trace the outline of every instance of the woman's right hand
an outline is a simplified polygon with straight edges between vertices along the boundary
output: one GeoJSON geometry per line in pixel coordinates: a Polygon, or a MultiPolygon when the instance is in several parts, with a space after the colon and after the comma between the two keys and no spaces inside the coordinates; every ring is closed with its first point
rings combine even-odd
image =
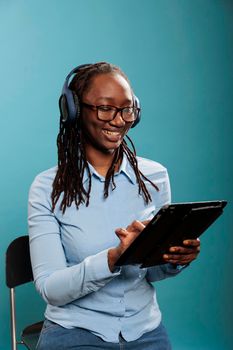
{"type": "Polygon", "coordinates": [[[128,225],[126,229],[124,228],[119,228],[115,230],[116,235],[117,235],[120,240],[120,243],[117,248],[120,256],[121,255],[124,253],[124,252],[131,244],[137,237],[145,227],[145,226],[142,222],[135,220],[129,225],[128,225]]]}
{"type": "Polygon", "coordinates": [[[120,241],[119,245],[115,248],[110,249],[108,253],[108,260],[109,268],[112,272],[114,269],[114,265],[115,263],[124,252],[131,244],[141,232],[145,227],[148,223],[149,221],[140,222],[140,221],[135,220],[129,225],[128,225],[126,229],[124,228],[117,228],[115,231],[116,235],[119,237],[120,241]]]}

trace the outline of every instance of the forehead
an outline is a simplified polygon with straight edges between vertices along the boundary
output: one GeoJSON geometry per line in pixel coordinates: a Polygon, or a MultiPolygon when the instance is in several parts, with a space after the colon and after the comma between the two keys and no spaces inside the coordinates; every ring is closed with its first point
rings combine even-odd
{"type": "Polygon", "coordinates": [[[107,73],[105,74],[100,74],[92,78],[88,90],[84,94],[85,98],[93,99],[97,100],[98,99],[102,99],[123,100],[127,100],[132,101],[132,91],[130,85],[124,77],[117,73],[107,73]]]}

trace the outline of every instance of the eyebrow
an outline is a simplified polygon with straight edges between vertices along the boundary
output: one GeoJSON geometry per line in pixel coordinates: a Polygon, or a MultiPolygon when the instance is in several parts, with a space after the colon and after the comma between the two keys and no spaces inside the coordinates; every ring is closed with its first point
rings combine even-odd
{"type": "MultiPolygon", "coordinates": [[[[111,97],[101,97],[97,99],[97,101],[102,100],[106,100],[110,102],[113,102],[115,99],[111,97]]],[[[128,103],[132,103],[134,101],[130,99],[125,99],[123,103],[122,104],[128,103]]]]}

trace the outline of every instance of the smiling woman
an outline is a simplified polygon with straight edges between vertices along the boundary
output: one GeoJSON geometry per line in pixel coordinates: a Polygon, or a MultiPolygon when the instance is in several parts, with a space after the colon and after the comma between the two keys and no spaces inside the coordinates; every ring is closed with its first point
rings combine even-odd
{"type": "Polygon", "coordinates": [[[161,323],[161,314],[151,282],[173,276],[179,273],[185,265],[197,257],[200,243],[196,240],[189,240],[188,247],[172,247],[173,255],[168,253],[164,258],[164,264],[144,269],[134,265],[117,268],[115,263],[153,216],[164,205],[170,203],[170,186],[166,169],[161,164],[137,156],[132,142],[127,135],[128,130],[138,124],[140,117],[140,104],[131,87],[128,79],[120,68],[105,62],[80,66],[74,69],[66,79],[59,103],[61,112],[60,129],[57,140],[58,150],[58,166],[48,170],[38,175],[31,186],[29,197],[29,226],[31,259],[36,288],[47,303],[44,326],[37,346],[38,350],[51,349],[128,349],[159,350],[171,348],[165,328],[161,323]],[[126,137],[131,142],[132,150],[127,146],[126,137]]]}

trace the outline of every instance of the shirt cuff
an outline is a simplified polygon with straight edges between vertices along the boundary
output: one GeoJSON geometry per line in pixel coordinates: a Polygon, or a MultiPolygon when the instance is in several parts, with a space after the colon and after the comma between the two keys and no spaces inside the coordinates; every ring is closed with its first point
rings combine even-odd
{"type": "Polygon", "coordinates": [[[184,269],[189,266],[189,263],[184,265],[177,265],[169,263],[168,264],[168,270],[172,272],[172,271],[177,272],[178,272],[184,269]]]}
{"type": "Polygon", "coordinates": [[[88,265],[92,265],[90,267],[89,273],[90,271],[89,278],[91,280],[106,279],[119,275],[121,272],[121,268],[116,267],[113,272],[110,271],[108,263],[108,250],[110,249],[105,249],[107,250],[102,251],[94,256],[89,257],[84,260],[88,267],[88,265]]]}

